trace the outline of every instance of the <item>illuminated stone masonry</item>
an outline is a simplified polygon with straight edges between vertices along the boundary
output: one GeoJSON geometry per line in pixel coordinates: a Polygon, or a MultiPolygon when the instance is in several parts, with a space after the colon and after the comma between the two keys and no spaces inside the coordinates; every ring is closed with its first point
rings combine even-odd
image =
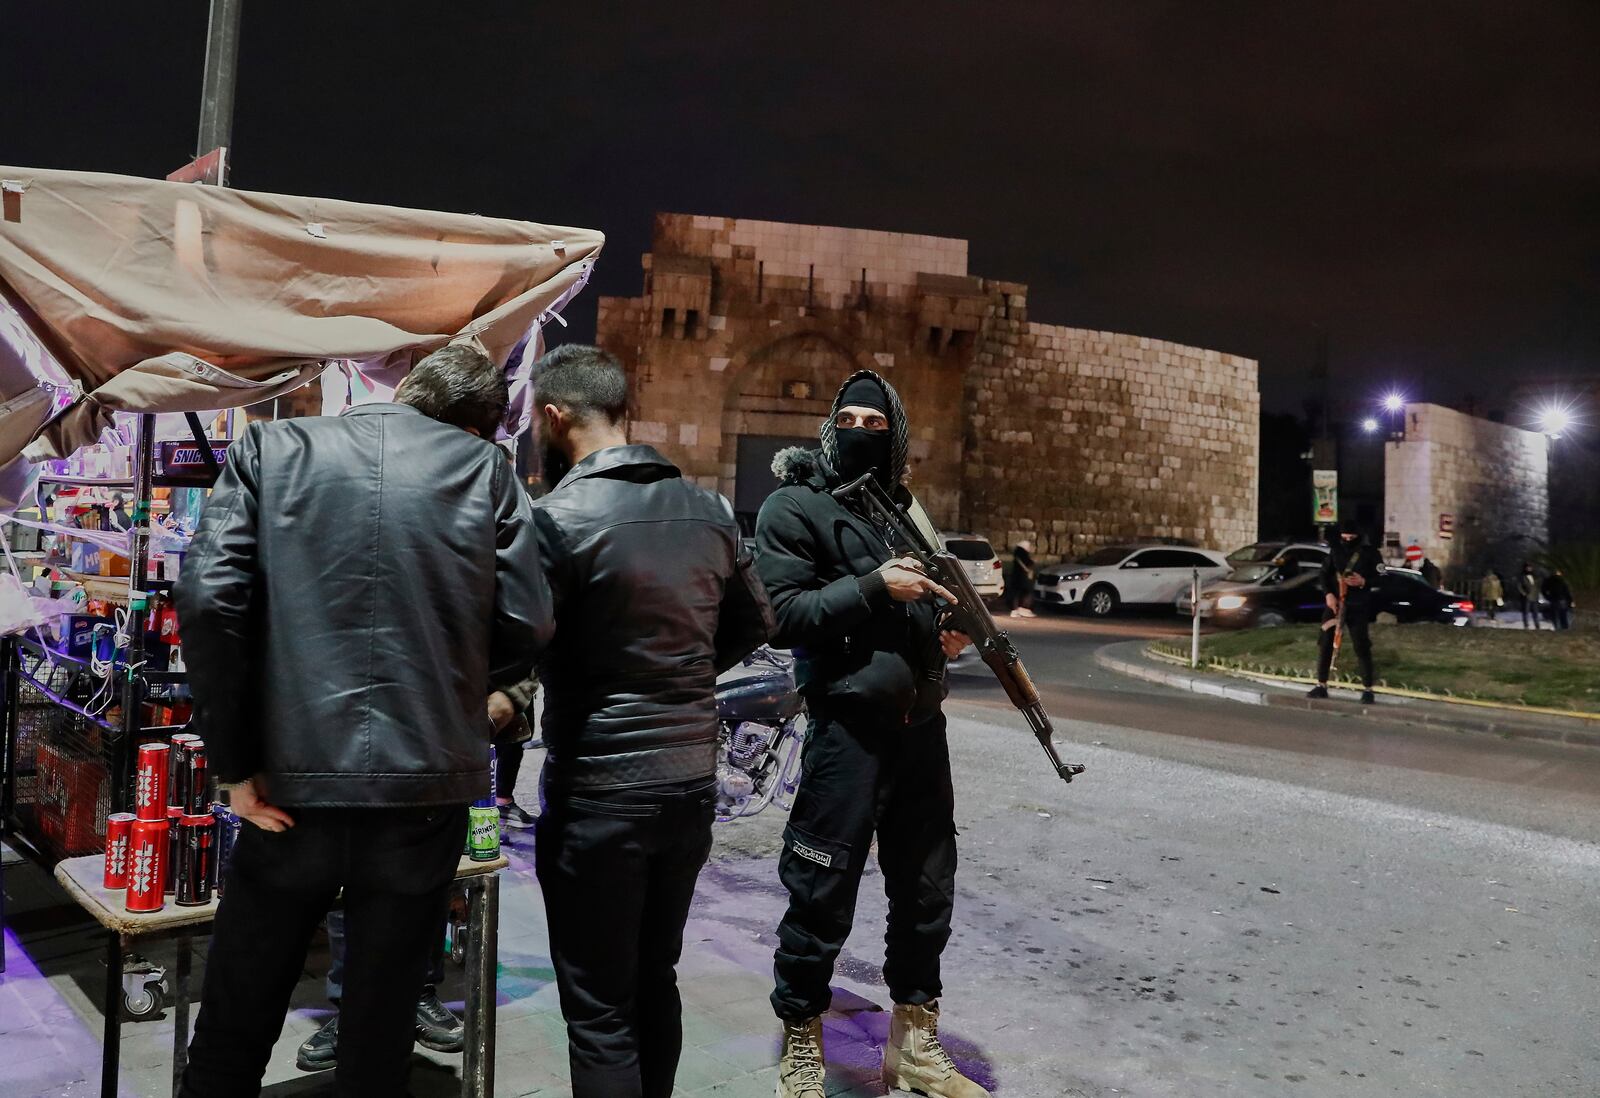
{"type": "Polygon", "coordinates": [[[1541,434],[1431,404],[1407,405],[1404,440],[1385,444],[1385,524],[1387,536],[1401,547],[1416,543],[1441,569],[1464,568],[1478,572],[1492,565],[1509,574],[1525,559],[1538,555],[1549,533],[1548,440],[1541,434]]]}
{"type": "Polygon", "coordinates": [[[1256,536],[1259,424],[1257,365],[1250,359],[1133,336],[1030,323],[1025,286],[967,274],[968,242],[938,237],[673,214],[658,214],[641,297],[599,299],[598,341],[621,358],[631,375],[631,437],[657,446],[702,485],[723,492],[747,522],[774,483],[768,470],[773,451],[794,441],[812,444],[841,379],[858,367],[877,369],[900,390],[912,423],[912,486],[942,528],[981,532],[1001,547],[1029,535],[1045,557],[1073,555],[1119,540],[1167,536],[1231,550],[1256,536]]]}

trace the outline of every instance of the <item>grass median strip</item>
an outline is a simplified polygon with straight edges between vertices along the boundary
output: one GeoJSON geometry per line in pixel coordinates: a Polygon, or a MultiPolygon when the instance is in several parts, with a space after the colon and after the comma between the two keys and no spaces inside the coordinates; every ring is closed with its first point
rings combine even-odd
{"type": "MultiPolygon", "coordinates": [[[[1530,632],[1428,625],[1373,625],[1374,662],[1381,684],[1447,698],[1460,698],[1600,714],[1600,632],[1585,630],[1530,632]]],[[[1318,628],[1312,624],[1217,634],[1202,639],[1201,663],[1226,669],[1309,678],[1315,674],[1318,628]]],[[[1335,668],[1334,681],[1353,684],[1357,662],[1348,640],[1335,668]]],[[[1188,659],[1188,643],[1161,641],[1152,646],[1157,652],[1188,659]]]]}

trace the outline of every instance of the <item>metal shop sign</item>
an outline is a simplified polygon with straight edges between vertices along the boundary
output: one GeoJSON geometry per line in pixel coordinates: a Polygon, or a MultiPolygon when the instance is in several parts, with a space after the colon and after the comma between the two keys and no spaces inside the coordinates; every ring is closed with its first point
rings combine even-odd
{"type": "Polygon", "coordinates": [[[1337,470],[1316,469],[1312,471],[1313,483],[1313,523],[1320,525],[1330,525],[1338,522],[1338,505],[1337,470]]]}
{"type": "MultiPolygon", "coordinates": [[[[209,487],[215,479],[199,445],[192,441],[166,441],[158,443],[153,483],[163,486],[209,487]]],[[[215,440],[210,443],[211,454],[219,467],[225,464],[230,440],[215,440]]]]}

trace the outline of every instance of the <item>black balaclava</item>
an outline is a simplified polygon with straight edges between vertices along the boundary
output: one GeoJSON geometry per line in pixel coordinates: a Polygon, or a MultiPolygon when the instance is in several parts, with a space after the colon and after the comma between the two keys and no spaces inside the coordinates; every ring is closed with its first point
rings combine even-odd
{"type": "MultiPolygon", "coordinates": [[[[892,435],[890,430],[875,431],[862,427],[837,429],[835,438],[838,454],[838,472],[845,481],[852,481],[870,471],[886,488],[890,486],[890,472],[892,435]]],[[[890,402],[881,384],[870,376],[859,376],[850,381],[840,393],[835,405],[836,409],[851,406],[871,408],[890,418],[890,402]]]]}

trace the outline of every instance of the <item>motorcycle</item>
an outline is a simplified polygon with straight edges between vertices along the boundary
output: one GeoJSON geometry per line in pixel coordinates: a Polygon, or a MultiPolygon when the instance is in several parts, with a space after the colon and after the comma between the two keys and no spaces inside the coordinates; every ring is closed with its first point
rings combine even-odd
{"type": "Polygon", "coordinates": [[[755,815],[774,803],[786,811],[790,809],[801,778],[801,753],[807,721],[802,697],[796,692],[792,658],[764,646],[745,658],[741,666],[724,674],[718,681],[716,695],[720,724],[717,763],[716,818],[720,823],[755,815]]]}

